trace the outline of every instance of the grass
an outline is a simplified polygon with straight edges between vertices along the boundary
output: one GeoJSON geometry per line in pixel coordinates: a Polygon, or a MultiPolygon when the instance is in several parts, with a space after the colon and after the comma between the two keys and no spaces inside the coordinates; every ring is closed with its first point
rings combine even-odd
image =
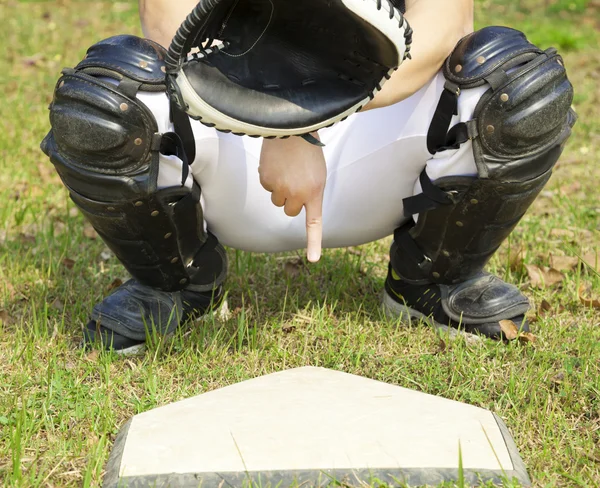
{"type": "Polygon", "coordinates": [[[500,22],[523,30],[542,47],[559,46],[577,93],[574,104],[581,119],[551,182],[501,252],[492,261],[490,269],[520,286],[536,306],[530,315],[537,340],[534,344],[446,341],[425,327],[409,329],[382,316],[377,305],[386,269],[389,240],[347,250],[329,250],[318,265],[297,265],[294,254],[268,256],[230,251],[231,269],[228,290],[231,313],[228,320],[212,319],[165,342],[156,341],[144,357],[122,360],[110,354],[84,354],[76,348],[80,328],[92,306],[109,291],[115,279],[124,277],[124,272],[74,208],[38,145],[48,129],[47,108],[60,68],[74,65],[94,41],[120,32],[138,33],[135,2],[31,1],[0,1],[1,81],[4,95],[0,110],[0,301],[0,486],[99,486],[110,449],[120,427],[133,414],[256,376],[298,366],[313,365],[337,369],[488,408],[499,414],[510,428],[536,486],[600,486],[600,312],[580,302],[578,291],[582,285],[600,295],[600,276],[583,263],[575,264],[553,287],[535,287],[524,266],[550,266],[550,255],[587,256],[599,250],[600,204],[598,194],[600,147],[600,53],[600,7],[598,2],[537,0],[477,1],[478,26],[500,22]]]}

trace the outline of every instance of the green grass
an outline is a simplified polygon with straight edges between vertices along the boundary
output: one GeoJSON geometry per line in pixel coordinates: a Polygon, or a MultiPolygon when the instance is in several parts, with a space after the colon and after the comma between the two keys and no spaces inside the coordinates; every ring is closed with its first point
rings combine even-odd
{"type": "Polygon", "coordinates": [[[80,328],[92,306],[108,292],[114,279],[124,277],[123,269],[90,234],[38,145],[48,129],[47,108],[61,67],[74,65],[94,41],[120,32],[138,33],[135,2],[23,2],[0,0],[0,16],[3,20],[0,80],[4,95],[0,110],[0,263],[0,486],[99,486],[111,446],[121,425],[134,414],[242,380],[296,366],[315,365],[349,372],[491,409],[507,421],[536,486],[600,486],[600,312],[582,304],[577,293],[582,283],[600,295],[600,277],[583,264],[565,273],[565,280],[550,288],[532,288],[523,264],[549,266],[549,254],[584,255],[599,250],[600,202],[598,195],[600,147],[600,53],[600,4],[581,0],[478,1],[478,25],[503,24],[520,28],[543,47],[559,46],[577,92],[575,106],[581,119],[551,182],[491,265],[491,270],[520,286],[536,306],[530,316],[537,339],[534,344],[452,341],[443,340],[426,327],[410,328],[383,318],[378,305],[387,263],[388,240],[353,249],[326,251],[321,264],[299,267],[297,275],[289,275],[294,254],[269,256],[230,251],[232,268],[227,290],[231,314],[226,321],[214,317],[166,342],[157,341],[143,357],[124,360],[109,354],[85,354],[76,349],[80,328]],[[523,262],[512,258],[520,249],[523,262]],[[536,313],[541,303],[550,311],[536,313]]]}

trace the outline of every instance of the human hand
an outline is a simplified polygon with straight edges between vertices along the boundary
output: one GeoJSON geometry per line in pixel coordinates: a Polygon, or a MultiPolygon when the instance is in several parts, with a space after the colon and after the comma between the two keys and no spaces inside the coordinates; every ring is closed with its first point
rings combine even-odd
{"type": "Polygon", "coordinates": [[[259,168],[260,181],[263,187],[272,194],[271,199],[274,205],[284,208],[285,213],[290,216],[297,216],[304,206],[306,211],[307,257],[310,262],[317,262],[321,257],[322,234],[322,209],[323,197],[327,174],[326,164],[322,148],[308,143],[299,136],[286,139],[264,139],[262,147],[259,168]]]}

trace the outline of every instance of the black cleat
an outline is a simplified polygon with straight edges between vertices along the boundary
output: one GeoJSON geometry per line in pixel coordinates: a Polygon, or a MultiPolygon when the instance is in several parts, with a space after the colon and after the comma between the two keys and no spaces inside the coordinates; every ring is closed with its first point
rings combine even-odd
{"type": "Polygon", "coordinates": [[[133,279],[124,284],[93,308],[91,321],[84,327],[82,347],[98,346],[105,350],[111,350],[118,354],[133,355],[144,352],[147,335],[155,333],[165,336],[172,335],[175,330],[194,316],[199,316],[218,308],[223,300],[223,292],[221,288],[207,292],[199,292],[187,290],[168,292],[145,286],[133,279]]]}
{"type": "Polygon", "coordinates": [[[409,322],[423,321],[436,328],[452,333],[459,330],[465,333],[485,336],[497,340],[506,339],[499,324],[500,320],[512,320],[521,332],[529,332],[529,325],[525,317],[525,313],[529,307],[529,301],[515,287],[490,274],[482,273],[471,279],[459,284],[450,286],[434,284],[418,285],[407,283],[400,278],[390,265],[386,281],[382,304],[384,311],[389,317],[396,318],[402,317],[409,322]]]}

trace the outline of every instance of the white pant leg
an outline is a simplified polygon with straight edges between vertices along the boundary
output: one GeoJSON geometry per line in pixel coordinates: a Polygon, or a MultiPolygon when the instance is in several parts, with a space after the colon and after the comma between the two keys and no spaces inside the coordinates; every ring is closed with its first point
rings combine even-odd
{"type": "MultiPolygon", "coordinates": [[[[389,107],[357,114],[331,128],[320,130],[328,171],[323,210],[323,247],[342,247],[370,242],[389,235],[404,221],[402,200],[420,191],[418,176],[427,165],[429,177],[434,180],[442,176],[475,174],[476,170],[469,142],[457,150],[443,152],[432,158],[426,147],[426,135],[444,84],[443,76],[439,73],[434,79],[409,99],[389,107]]],[[[262,139],[225,134],[192,121],[197,155],[191,169],[194,177],[202,189],[204,214],[209,228],[223,244],[234,248],[259,252],[278,252],[304,248],[306,243],[305,216],[290,217],[271,203],[270,195],[259,183],[258,168],[262,139]]],[[[165,95],[140,93],[139,97],[152,111],[159,122],[160,130],[171,130],[168,120],[168,102],[165,95]]],[[[158,183],[163,186],[181,185],[181,162],[173,156],[162,156],[158,183]]],[[[459,98],[459,115],[456,120],[468,120],[485,87],[464,91],[459,98]]]]}

